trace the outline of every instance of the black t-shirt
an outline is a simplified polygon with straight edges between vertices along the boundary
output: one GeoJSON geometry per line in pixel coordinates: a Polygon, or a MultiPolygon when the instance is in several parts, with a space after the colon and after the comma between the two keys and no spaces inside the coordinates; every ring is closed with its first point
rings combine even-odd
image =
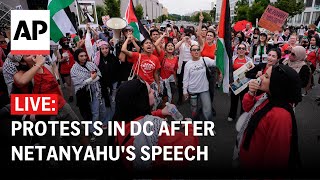
{"type": "MultiPolygon", "coordinates": [[[[132,67],[133,64],[128,62],[126,56],[126,60],[125,62],[121,62],[120,69],[120,73],[119,78],[120,76],[120,81],[127,81],[131,71],[132,67]]],[[[121,51],[121,49],[123,42],[121,42],[116,45],[116,48],[117,56],[118,58],[121,51]]],[[[129,51],[135,52],[136,51],[134,46],[133,43],[129,43],[131,44],[128,44],[127,49],[129,51]]],[[[138,41],[136,41],[137,45],[140,47],[141,47],[141,43],[138,41]]]]}

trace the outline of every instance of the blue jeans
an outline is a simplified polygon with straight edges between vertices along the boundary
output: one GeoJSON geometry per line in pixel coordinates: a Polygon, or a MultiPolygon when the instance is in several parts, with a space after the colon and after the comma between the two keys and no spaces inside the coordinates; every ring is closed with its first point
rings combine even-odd
{"type": "Polygon", "coordinates": [[[96,97],[96,93],[92,91],[92,101],[90,104],[92,116],[92,123],[89,127],[89,132],[92,133],[96,130],[95,129],[93,126],[93,123],[97,121],[101,121],[104,125],[107,125],[107,123],[110,118],[111,113],[111,109],[110,108],[106,108],[104,99],[102,97],[100,100],[96,97]]]}
{"type": "Polygon", "coordinates": [[[202,107],[202,112],[204,116],[205,120],[212,120],[212,108],[210,95],[209,91],[205,91],[205,92],[194,94],[190,94],[190,100],[192,116],[193,116],[194,118],[202,107]]]}
{"type": "MultiPolygon", "coordinates": [[[[116,106],[115,99],[117,91],[118,82],[115,83],[113,83],[112,86],[112,92],[109,97],[111,109],[110,110],[110,116],[111,118],[109,119],[112,119],[114,115],[115,111],[115,104],[116,106]]],[[[109,109],[108,107],[107,109],[109,109]]]]}

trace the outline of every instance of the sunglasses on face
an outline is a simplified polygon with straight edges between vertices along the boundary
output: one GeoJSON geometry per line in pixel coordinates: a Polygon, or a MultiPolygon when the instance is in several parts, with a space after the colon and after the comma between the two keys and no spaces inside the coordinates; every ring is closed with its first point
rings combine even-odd
{"type": "Polygon", "coordinates": [[[196,52],[195,51],[199,52],[201,50],[199,49],[191,49],[192,52],[196,52]]]}
{"type": "Polygon", "coordinates": [[[238,47],[237,50],[246,50],[246,48],[244,48],[238,47]]]}

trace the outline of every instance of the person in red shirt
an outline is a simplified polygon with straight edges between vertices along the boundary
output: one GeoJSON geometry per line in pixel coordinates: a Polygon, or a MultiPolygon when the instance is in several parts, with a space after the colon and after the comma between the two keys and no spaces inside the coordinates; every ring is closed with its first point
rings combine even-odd
{"type": "MultiPolygon", "coordinates": [[[[80,121],[79,119],[71,107],[64,99],[63,94],[55,77],[52,73],[51,67],[46,65],[45,64],[45,58],[40,55],[35,57],[31,56],[23,58],[21,63],[26,63],[29,69],[27,70],[21,70],[14,74],[14,80],[17,85],[21,87],[28,85],[33,80],[33,84],[32,93],[37,94],[58,94],[58,116],[34,116],[29,119],[38,120],[42,120],[46,121],[50,120],[67,121],[80,121]]],[[[81,136],[72,136],[68,137],[68,142],[72,145],[89,145],[89,139],[84,136],[84,125],[79,126],[81,132],[81,136]]],[[[59,145],[61,140],[59,136],[50,137],[45,136],[42,138],[49,138],[44,141],[48,145],[59,145]]],[[[50,134],[52,130],[48,128],[47,134],[50,134]]],[[[59,128],[56,128],[56,133],[60,134],[59,128]]]]}
{"type": "MultiPolygon", "coordinates": [[[[247,48],[245,44],[239,44],[237,47],[237,55],[233,57],[233,71],[234,71],[238,69],[242,66],[246,64],[248,62],[252,62],[252,59],[245,55],[247,48]]],[[[231,104],[229,113],[227,121],[232,121],[236,118],[238,109],[238,104],[239,98],[241,102],[245,93],[245,90],[243,90],[243,91],[236,95],[231,91],[231,104]]],[[[243,111],[242,105],[241,104],[241,114],[243,111]]]]}
{"type": "Polygon", "coordinates": [[[293,107],[302,100],[301,91],[301,84],[298,73],[291,68],[285,65],[276,65],[269,68],[265,74],[261,78],[261,84],[256,79],[249,82],[249,92],[245,94],[243,101],[242,101],[244,109],[247,113],[237,125],[238,134],[233,159],[238,160],[241,168],[253,170],[272,172],[272,170],[280,170],[285,171],[291,168],[297,168],[300,164],[300,159],[298,149],[298,136],[296,120],[293,107]],[[258,89],[265,92],[265,93],[257,97],[255,95],[258,89]]]}
{"type": "Polygon", "coordinates": [[[312,76],[310,80],[311,80],[311,83],[310,81],[306,90],[307,91],[314,86],[314,80],[313,73],[315,72],[317,65],[320,61],[319,47],[317,45],[317,38],[313,37],[310,40],[310,44],[308,49],[306,50],[307,56],[307,58],[306,58],[311,70],[311,76],[312,76]]]}
{"type": "MultiPolygon", "coordinates": [[[[123,135],[119,133],[115,137],[115,146],[134,146],[136,149],[136,156],[138,157],[142,154],[140,150],[142,146],[161,146],[159,147],[168,146],[183,146],[183,150],[188,146],[199,146],[199,141],[198,137],[193,136],[193,125],[187,127],[189,132],[187,136],[182,132],[176,132],[174,136],[162,135],[158,136],[159,134],[160,125],[165,122],[163,118],[168,115],[169,115],[167,107],[152,112],[151,108],[155,102],[153,90],[149,85],[149,84],[139,79],[135,79],[123,83],[119,88],[116,97],[116,111],[113,120],[116,121],[125,121],[125,134],[123,135]],[[131,121],[137,121],[143,124],[147,121],[155,124],[152,126],[153,135],[147,136],[142,133],[136,136],[130,136],[131,121]]],[[[172,170],[176,171],[181,170],[185,170],[188,164],[183,157],[183,161],[164,161],[160,155],[156,157],[155,161],[142,161],[139,157],[132,161],[128,161],[125,157],[129,155],[125,152],[120,154],[120,159],[121,163],[128,172],[139,170],[159,170],[163,171],[165,167],[166,172],[172,170]]],[[[197,154],[195,151],[189,151],[189,156],[197,154]]],[[[169,125],[169,131],[171,128],[169,125]]]]}
{"type": "Polygon", "coordinates": [[[180,28],[180,33],[183,34],[184,32],[184,26],[182,24],[180,28]]]}
{"type": "Polygon", "coordinates": [[[134,37],[130,34],[127,39],[124,43],[121,50],[128,58],[128,62],[134,63],[133,64],[133,71],[134,75],[137,75],[149,84],[155,91],[156,101],[154,109],[155,108],[161,103],[161,99],[159,95],[161,91],[160,86],[160,82],[159,71],[161,67],[158,57],[154,56],[152,53],[154,49],[154,46],[151,40],[147,38],[143,40],[141,44],[143,52],[142,53],[136,52],[132,52],[127,50],[127,46],[128,42],[134,37]]]}
{"type": "Polygon", "coordinates": [[[60,64],[60,73],[62,78],[63,78],[66,85],[67,92],[69,96],[69,102],[73,102],[73,98],[72,85],[71,80],[70,71],[75,62],[73,55],[73,51],[69,46],[69,39],[65,37],[61,39],[59,43],[62,47],[61,52],[61,58],[58,58],[58,60],[60,64]]]}
{"type": "Polygon", "coordinates": [[[176,74],[178,67],[178,57],[174,56],[175,46],[172,42],[170,42],[165,45],[165,53],[162,49],[162,54],[166,53],[165,54],[165,56],[158,57],[161,63],[161,68],[160,73],[161,83],[163,91],[162,105],[163,107],[166,102],[172,103],[172,102],[175,86],[177,83],[177,78],[176,74]]]}

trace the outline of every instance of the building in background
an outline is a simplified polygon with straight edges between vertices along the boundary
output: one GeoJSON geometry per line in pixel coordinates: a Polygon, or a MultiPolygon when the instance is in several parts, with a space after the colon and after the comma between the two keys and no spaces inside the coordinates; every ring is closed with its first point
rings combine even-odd
{"type": "Polygon", "coordinates": [[[168,9],[164,7],[163,8],[162,14],[168,16],[169,14],[168,9]]]}
{"type": "Polygon", "coordinates": [[[288,20],[288,24],[291,25],[296,26],[300,26],[301,24],[306,25],[310,24],[314,24],[317,19],[320,15],[320,0],[304,0],[305,8],[305,10],[300,14],[296,15],[288,20]]]}
{"type": "MultiPolygon", "coordinates": [[[[133,1],[134,6],[138,6],[136,5],[141,4],[143,8],[144,14],[144,19],[148,20],[152,20],[151,21],[156,19],[163,14],[163,5],[157,0],[133,0],[133,1]]],[[[120,10],[122,18],[123,17],[125,17],[125,14],[126,10],[129,0],[121,0],[121,5],[120,10]]]]}
{"type": "MultiPolygon", "coordinates": [[[[222,3],[222,0],[216,0],[216,16],[215,20],[217,24],[220,20],[221,10],[222,3]]],[[[233,21],[235,15],[236,17],[236,14],[234,12],[235,6],[238,0],[229,0],[230,6],[231,21],[233,21]]]]}

